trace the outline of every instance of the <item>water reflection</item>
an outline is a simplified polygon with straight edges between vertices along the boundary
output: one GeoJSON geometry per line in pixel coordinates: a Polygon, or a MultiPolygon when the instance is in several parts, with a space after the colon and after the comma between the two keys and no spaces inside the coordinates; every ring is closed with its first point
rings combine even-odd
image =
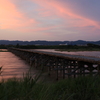
{"type": "Polygon", "coordinates": [[[0,79],[3,79],[1,78],[6,79],[16,77],[18,78],[23,77],[23,72],[24,74],[28,72],[30,67],[27,63],[13,54],[9,52],[0,52],[0,66],[3,66],[2,71],[3,71],[1,75],[0,74],[0,79]]]}
{"type": "Polygon", "coordinates": [[[5,49],[0,49],[0,52],[7,52],[9,50],[5,49]]]}
{"type": "MultiPolygon", "coordinates": [[[[73,52],[63,51],[59,51],[52,49],[34,49],[40,51],[41,51],[54,52],[67,54],[76,55],[80,55],[89,56],[100,57],[100,51],[81,51],[73,52]]],[[[33,51],[33,49],[32,49],[29,51],[33,51]]]]}

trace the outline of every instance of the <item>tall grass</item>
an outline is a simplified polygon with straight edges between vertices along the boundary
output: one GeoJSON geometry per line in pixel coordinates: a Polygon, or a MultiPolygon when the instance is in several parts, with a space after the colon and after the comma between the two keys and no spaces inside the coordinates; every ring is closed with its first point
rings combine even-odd
{"type": "Polygon", "coordinates": [[[99,76],[93,77],[89,76],[85,77],[80,77],[73,79],[59,80],[61,81],[51,83],[47,83],[43,81],[38,81],[38,78],[41,76],[38,76],[34,79],[33,80],[31,76],[26,76],[19,80],[16,78],[10,79],[5,82],[5,81],[0,82],[0,100],[100,100],[100,78],[99,76]]]}

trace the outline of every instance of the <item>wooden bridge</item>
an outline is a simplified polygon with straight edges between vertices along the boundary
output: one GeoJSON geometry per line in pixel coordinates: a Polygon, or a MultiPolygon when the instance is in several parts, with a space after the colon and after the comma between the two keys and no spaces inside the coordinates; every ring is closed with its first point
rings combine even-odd
{"type": "Polygon", "coordinates": [[[91,75],[98,75],[100,72],[100,58],[98,57],[93,57],[78,55],[74,55],[58,53],[53,52],[39,51],[35,50],[31,51],[23,49],[10,48],[9,51],[10,51],[16,55],[27,61],[30,65],[38,69],[44,70],[48,71],[49,76],[50,75],[54,74],[56,77],[56,79],[60,78],[63,77],[61,78],[72,77],[76,77],[80,75],[81,76],[85,76],[90,74],[91,75]]]}

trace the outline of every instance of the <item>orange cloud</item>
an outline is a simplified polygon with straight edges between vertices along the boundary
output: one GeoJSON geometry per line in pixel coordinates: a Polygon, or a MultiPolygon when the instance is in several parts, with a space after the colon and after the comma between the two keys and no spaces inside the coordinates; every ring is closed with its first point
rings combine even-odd
{"type": "Polygon", "coordinates": [[[18,27],[18,20],[14,19],[17,18],[22,18],[22,17],[21,13],[18,12],[13,4],[7,0],[1,0],[0,3],[0,27],[1,29],[5,29],[15,25],[16,23],[18,27]]]}
{"type": "Polygon", "coordinates": [[[34,24],[35,23],[36,23],[35,19],[31,19],[27,18],[24,14],[17,10],[17,7],[11,2],[9,1],[11,0],[1,0],[0,3],[0,29],[11,29],[15,28],[22,27],[34,24]]]}

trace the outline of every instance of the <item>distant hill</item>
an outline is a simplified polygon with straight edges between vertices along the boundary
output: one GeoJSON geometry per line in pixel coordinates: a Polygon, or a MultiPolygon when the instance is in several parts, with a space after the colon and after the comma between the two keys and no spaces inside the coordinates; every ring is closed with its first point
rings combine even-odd
{"type": "Polygon", "coordinates": [[[9,44],[14,45],[18,45],[16,44],[23,45],[85,45],[91,43],[91,44],[95,44],[100,45],[100,41],[85,41],[81,40],[73,41],[40,41],[42,40],[34,41],[17,41],[19,40],[14,41],[4,40],[0,40],[0,46],[1,44],[6,45],[11,45],[9,44]]]}

